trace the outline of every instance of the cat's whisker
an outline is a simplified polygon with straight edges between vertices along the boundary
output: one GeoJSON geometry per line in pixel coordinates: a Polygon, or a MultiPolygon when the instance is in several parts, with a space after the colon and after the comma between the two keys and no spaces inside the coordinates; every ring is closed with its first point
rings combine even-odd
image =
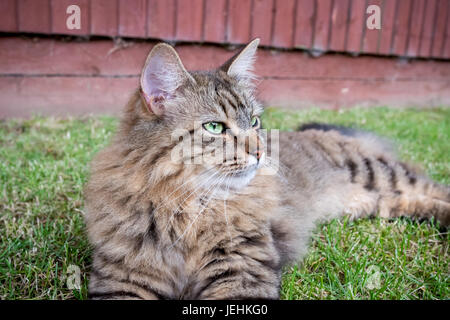
{"type": "Polygon", "coordinates": [[[232,238],[229,225],[227,211],[227,205],[226,203],[229,195],[230,183],[233,176],[234,175],[230,175],[229,177],[228,175],[228,179],[226,182],[226,192],[224,198],[224,213],[227,229],[228,234],[230,239],[230,243],[232,243],[232,238]]]}
{"type": "MultiPolygon", "coordinates": [[[[176,240],[168,249],[172,249],[187,233],[192,227],[198,218],[203,212],[207,207],[209,203],[212,198],[212,196],[210,196],[206,202],[203,206],[203,207],[191,222],[186,228],[185,230],[176,240]]],[[[213,194],[219,185],[223,182],[225,178],[224,176],[220,176],[217,180],[217,181],[208,191],[205,195],[208,194],[213,194]]]]}
{"type": "MultiPolygon", "coordinates": [[[[175,210],[172,211],[172,214],[170,218],[169,218],[165,227],[163,230],[164,234],[166,232],[170,224],[173,220],[174,217],[185,202],[194,194],[198,191],[204,186],[213,181],[218,172],[217,171],[212,174],[212,175],[208,177],[204,180],[196,187],[190,192],[188,196],[183,199],[175,210]]],[[[181,195],[178,198],[185,194],[188,190],[181,195]]],[[[199,197],[203,196],[202,192],[199,197]]],[[[201,178],[199,175],[197,178],[201,178]]]]}
{"type": "MultiPolygon", "coordinates": [[[[206,185],[212,181],[214,177],[218,175],[219,174],[218,172],[214,172],[211,176],[208,177],[200,183],[182,200],[178,206],[174,211],[175,213],[179,211],[179,210],[186,201],[187,200],[194,194],[196,194],[198,190],[199,190],[206,185]]],[[[179,198],[191,190],[188,189],[187,190],[175,199],[177,199],[179,198]]]]}
{"type": "MultiPolygon", "coordinates": [[[[174,198],[169,200],[170,195],[174,194],[176,190],[178,190],[183,186],[190,182],[194,182],[197,180],[201,180],[205,176],[209,174],[215,168],[210,168],[204,172],[199,175],[196,175],[185,182],[164,199],[163,199],[161,203],[155,210],[155,211],[163,206],[168,204],[173,203],[178,199],[191,190],[189,189],[184,190],[181,194],[174,198]]],[[[168,227],[170,224],[173,218],[182,205],[192,194],[192,191],[191,194],[187,197],[184,199],[182,201],[175,210],[173,210],[172,214],[162,232],[166,232],[168,227]]],[[[204,179],[195,189],[194,187],[194,191],[199,189],[200,188],[209,181],[211,177],[212,177],[216,174],[214,172],[213,175],[208,177],[207,176],[205,181],[204,179]]]]}
{"type": "MultiPolygon", "coordinates": [[[[220,176],[219,178],[215,177],[220,173],[218,172],[217,171],[207,178],[200,184],[184,199],[182,201],[178,207],[178,208],[173,211],[171,216],[168,220],[166,225],[164,228],[163,233],[167,232],[167,230],[173,219],[176,214],[185,202],[185,201],[191,197],[191,195],[196,194],[203,187],[208,184],[211,184],[212,187],[209,188],[200,193],[196,198],[199,198],[204,196],[209,193],[212,189],[213,188],[217,187],[221,182],[217,183],[218,180],[219,182],[220,176]],[[216,182],[212,182],[215,180],[216,178],[216,182]]],[[[209,202],[210,198],[204,205],[205,208],[209,202]]]]}
{"type": "Polygon", "coordinates": [[[155,207],[155,211],[168,202],[165,201],[173,201],[172,202],[177,199],[185,193],[186,191],[180,195],[170,200],[169,200],[170,196],[174,194],[175,192],[179,190],[187,184],[194,181],[195,180],[203,178],[202,176],[205,175],[209,174],[215,168],[210,168],[198,175],[195,175],[184,182],[179,186],[176,188],[168,195],[163,199],[161,201],[161,205],[159,205],[156,209],[155,207]]]}

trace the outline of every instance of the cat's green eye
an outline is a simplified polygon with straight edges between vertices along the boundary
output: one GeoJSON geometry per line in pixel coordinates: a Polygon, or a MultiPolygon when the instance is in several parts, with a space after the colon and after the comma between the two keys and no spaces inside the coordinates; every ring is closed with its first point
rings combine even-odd
{"type": "Polygon", "coordinates": [[[220,134],[224,131],[224,127],[225,128],[223,124],[219,122],[209,122],[202,125],[208,131],[214,134],[220,134]]]}
{"type": "Polygon", "coordinates": [[[257,116],[253,116],[255,117],[252,117],[251,122],[252,127],[257,127],[259,124],[259,118],[257,116]]]}

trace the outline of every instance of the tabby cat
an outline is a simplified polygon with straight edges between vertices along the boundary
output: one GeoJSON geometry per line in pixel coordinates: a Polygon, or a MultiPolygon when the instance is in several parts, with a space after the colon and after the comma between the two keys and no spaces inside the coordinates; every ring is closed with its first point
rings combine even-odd
{"type": "Polygon", "coordinates": [[[317,223],[345,215],[355,218],[376,214],[385,218],[401,216],[434,217],[447,226],[450,220],[450,188],[433,182],[411,166],[399,161],[387,142],[367,132],[321,124],[305,125],[295,132],[279,132],[279,138],[263,134],[260,118],[263,107],[255,100],[252,69],[259,40],[255,39],[218,69],[213,71],[187,71],[173,48],[166,44],[158,44],[150,52],[142,72],[139,90],[134,93],[126,108],[118,131],[111,145],[97,155],[92,164],[90,180],[85,189],[87,230],[94,250],[88,295],[93,299],[278,299],[280,294],[281,270],[285,264],[298,262],[306,254],[311,233],[317,223]],[[179,152],[179,145],[190,141],[190,154],[179,152]],[[198,132],[203,137],[199,140],[194,137],[198,132]],[[279,162],[274,157],[278,150],[279,162]]]}

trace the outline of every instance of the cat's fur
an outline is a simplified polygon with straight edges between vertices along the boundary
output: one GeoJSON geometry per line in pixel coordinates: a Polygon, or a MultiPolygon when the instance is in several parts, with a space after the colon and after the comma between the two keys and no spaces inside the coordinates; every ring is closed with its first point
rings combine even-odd
{"type": "MultiPolygon", "coordinates": [[[[274,162],[263,154],[255,170],[255,160],[261,156],[263,138],[258,127],[250,126],[251,117],[260,115],[262,110],[253,96],[251,69],[258,43],[257,39],[217,70],[209,72],[187,72],[173,49],[165,44],[158,45],[151,52],[142,73],[141,86],[128,103],[117,134],[112,144],[97,155],[93,162],[90,180],[85,191],[87,229],[93,249],[93,263],[89,287],[90,298],[103,299],[278,299],[280,290],[281,268],[287,263],[299,261],[306,253],[310,235],[316,223],[347,214],[355,218],[375,214],[385,217],[395,217],[401,215],[435,217],[447,226],[450,218],[450,188],[434,183],[411,167],[399,161],[387,143],[369,133],[352,129],[316,124],[305,126],[298,132],[280,132],[280,166],[277,174],[269,174],[274,162]],[[174,129],[205,130],[195,125],[196,120],[202,123],[210,121],[224,122],[231,131],[220,135],[224,147],[235,144],[235,135],[248,134],[248,142],[257,142],[253,150],[247,142],[235,151],[220,168],[197,164],[178,163],[171,160],[172,152],[178,142],[170,139],[174,129]]],[[[206,148],[207,143],[202,142],[199,147],[206,148]]]]}

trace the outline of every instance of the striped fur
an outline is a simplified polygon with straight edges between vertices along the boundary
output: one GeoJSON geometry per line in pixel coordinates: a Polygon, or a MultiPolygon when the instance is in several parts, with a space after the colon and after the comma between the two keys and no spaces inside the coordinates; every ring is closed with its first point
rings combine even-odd
{"type": "MultiPolygon", "coordinates": [[[[280,132],[280,169],[277,175],[262,174],[271,168],[270,158],[255,171],[254,177],[241,185],[232,179],[248,169],[248,160],[253,151],[246,145],[238,148],[220,168],[207,168],[202,164],[174,163],[170,156],[179,143],[170,139],[172,132],[178,128],[192,133],[196,128],[194,122],[223,121],[233,133],[223,133],[220,141],[223,148],[236,144],[236,131],[249,133],[249,138],[264,144],[259,127],[252,127],[250,118],[261,114],[261,108],[254,98],[249,76],[233,74],[252,70],[244,62],[252,63],[251,51],[237,55],[220,69],[210,72],[190,72],[186,79],[176,90],[163,96],[164,102],[155,114],[152,102],[162,102],[138,90],[132,97],[124,113],[120,127],[111,145],[99,153],[92,162],[91,177],[85,189],[87,230],[94,250],[88,297],[95,299],[278,299],[281,280],[281,270],[284,265],[298,261],[305,255],[312,230],[317,222],[348,214],[355,218],[378,214],[383,217],[410,216],[435,217],[445,224],[449,224],[450,202],[449,188],[434,183],[410,166],[399,161],[386,143],[372,134],[334,127],[312,125],[303,127],[301,132],[280,132]],[[230,75],[226,69],[242,55],[245,60],[230,75]],[[226,185],[226,196],[215,196],[226,185]]],[[[159,46],[157,50],[164,50],[163,58],[170,60],[175,53],[167,46],[159,46]]],[[[210,143],[202,141],[201,151],[207,148],[210,143]]],[[[177,55],[171,70],[177,70],[177,55]]]]}

